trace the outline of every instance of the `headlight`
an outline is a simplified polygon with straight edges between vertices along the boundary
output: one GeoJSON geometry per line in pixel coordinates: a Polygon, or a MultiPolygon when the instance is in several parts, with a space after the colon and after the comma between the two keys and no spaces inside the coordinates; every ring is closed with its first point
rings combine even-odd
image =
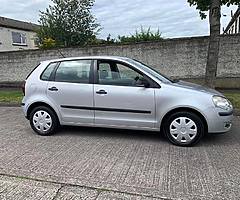
{"type": "Polygon", "coordinates": [[[227,99],[223,97],[219,96],[213,96],[213,102],[215,106],[221,108],[225,110],[229,110],[233,109],[233,107],[230,101],[227,99]]]}

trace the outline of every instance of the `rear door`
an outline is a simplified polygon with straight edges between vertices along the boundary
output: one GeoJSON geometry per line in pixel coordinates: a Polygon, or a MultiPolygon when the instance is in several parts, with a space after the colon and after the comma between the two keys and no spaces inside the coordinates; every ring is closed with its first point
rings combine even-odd
{"type": "Polygon", "coordinates": [[[155,111],[155,93],[154,88],[149,87],[147,88],[142,85],[139,82],[140,79],[145,79],[144,75],[136,71],[132,68],[126,64],[113,61],[105,60],[98,60],[97,64],[97,68],[95,73],[97,78],[96,82],[97,82],[94,86],[95,114],[95,124],[101,126],[115,127],[113,126],[121,127],[151,129],[155,127],[156,122],[155,111]]]}
{"type": "Polygon", "coordinates": [[[70,124],[93,125],[94,120],[93,99],[93,84],[91,78],[93,74],[92,72],[93,68],[93,60],[71,60],[69,61],[62,61],[59,65],[55,71],[54,81],[49,81],[48,86],[47,94],[49,99],[57,106],[61,114],[62,120],[65,123],[70,124]]]}

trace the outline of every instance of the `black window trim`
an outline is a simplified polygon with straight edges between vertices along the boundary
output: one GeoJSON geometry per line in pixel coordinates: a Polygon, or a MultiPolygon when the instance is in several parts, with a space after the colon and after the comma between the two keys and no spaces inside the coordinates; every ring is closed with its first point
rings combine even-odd
{"type": "MultiPolygon", "coordinates": [[[[58,61],[58,63],[52,72],[52,73],[49,80],[48,81],[56,82],[55,79],[56,75],[56,71],[57,71],[59,67],[62,62],[80,61],[86,61],[90,60],[91,62],[89,76],[89,83],[77,83],[77,81],[76,84],[93,84],[94,82],[94,77],[93,73],[94,67],[94,59],[73,59],[71,60],[66,60],[58,61]]],[[[75,82],[61,82],[64,83],[75,83],[75,82]]],[[[48,66],[53,63],[55,62],[53,62],[48,65],[48,66]]]]}
{"type": "MultiPolygon", "coordinates": [[[[133,70],[140,74],[149,82],[150,86],[147,88],[161,88],[161,86],[155,81],[147,75],[133,66],[123,61],[121,61],[110,59],[106,59],[102,58],[104,59],[95,59],[94,62],[94,84],[100,85],[99,81],[98,72],[98,66],[99,60],[101,63],[101,61],[114,62],[118,64],[121,64],[127,67],[128,67],[133,70]]],[[[125,86],[123,84],[122,87],[138,87],[136,86],[125,86]]],[[[122,85],[110,85],[113,86],[120,86],[122,85]]],[[[100,84],[103,85],[109,85],[107,84],[100,84]]]]}

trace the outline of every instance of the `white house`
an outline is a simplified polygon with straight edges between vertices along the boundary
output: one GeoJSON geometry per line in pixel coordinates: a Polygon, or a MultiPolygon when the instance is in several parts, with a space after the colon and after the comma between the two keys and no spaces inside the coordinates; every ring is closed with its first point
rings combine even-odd
{"type": "Polygon", "coordinates": [[[0,52],[7,51],[13,51],[29,49],[36,49],[38,48],[36,44],[36,30],[37,30],[39,26],[35,24],[11,19],[3,17],[0,17],[0,52]]]}

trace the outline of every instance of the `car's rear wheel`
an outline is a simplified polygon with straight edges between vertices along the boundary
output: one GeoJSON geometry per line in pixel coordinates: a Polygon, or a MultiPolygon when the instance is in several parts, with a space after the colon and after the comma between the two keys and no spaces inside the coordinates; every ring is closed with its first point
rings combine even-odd
{"type": "Polygon", "coordinates": [[[165,133],[170,142],[176,145],[181,146],[191,146],[199,142],[202,137],[204,134],[204,124],[202,120],[199,116],[194,113],[185,111],[181,111],[183,112],[177,112],[170,115],[167,119],[164,128],[165,133]]]}
{"type": "Polygon", "coordinates": [[[32,128],[36,133],[40,135],[45,136],[51,135],[55,133],[58,127],[58,119],[56,115],[50,108],[44,106],[40,106],[33,109],[30,114],[30,124],[32,128]]]}

